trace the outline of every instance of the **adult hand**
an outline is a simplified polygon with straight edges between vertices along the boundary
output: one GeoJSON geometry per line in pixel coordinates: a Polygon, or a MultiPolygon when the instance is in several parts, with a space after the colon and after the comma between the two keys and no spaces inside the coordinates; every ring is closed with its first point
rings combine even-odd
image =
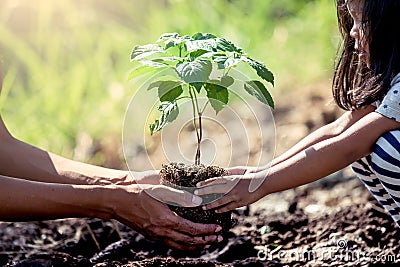
{"type": "Polygon", "coordinates": [[[183,218],[172,212],[166,204],[160,201],[177,203],[184,206],[198,206],[200,201],[193,200],[193,195],[184,191],[174,189],[160,185],[132,185],[128,186],[121,186],[114,188],[110,203],[113,203],[113,217],[123,223],[139,232],[150,239],[162,241],[169,246],[181,250],[190,250],[201,249],[210,244],[222,241],[222,237],[218,233],[223,229],[219,226],[214,224],[201,224],[192,222],[183,218]],[[157,201],[153,196],[159,199],[157,201]]]}
{"type": "Polygon", "coordinates": [[[159,170],[147,170],[149,171],[137,172],[123,171],[122,175],[120,175],[120,177],[116,179],[110,179],[114,185],[122,185],[143,184],[149,184],[156,185],[160,184],[160,179],[159,170]]]}

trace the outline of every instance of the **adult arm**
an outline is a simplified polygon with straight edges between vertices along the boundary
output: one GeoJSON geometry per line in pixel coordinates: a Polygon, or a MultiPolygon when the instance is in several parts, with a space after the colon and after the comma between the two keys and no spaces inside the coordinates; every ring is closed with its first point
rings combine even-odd
{"type": "Polygon", "coordinates": [[[105,220],[116,219],[146,236],[156,240],[160,240],[172,247],[179,249],[197,249],[221,240],[217,233],[222,228],[212,224],[207,225],[194,223],[177,216],[163,203],[155,199],[148,194],[158,197],[167,202],[173,190],[163,186],[148,185],[144,188],[139,185],[119,186],[79,185],[38,182],[15,178],[0,176],[0,200],[2,204],[0,210],[0,220],[15,221],[41,220],[48,219],[57,219],[73,217],[97,217],[105,220]]]}
{"type": "Polygon", "coordinates": [[[7,176],[42,182],[69,184],[89,184],[93,185],[98,184],[123,184],[140,183],[157,184],[159,179],[158,175],[158,171],[149,171],[141,173],[137,172],[131,174],[127,171],[105,168],[76,161],[68,159],[25,143],[13,137],[7,129],[3,121],[0,116],[0,174],[7,176]]]}

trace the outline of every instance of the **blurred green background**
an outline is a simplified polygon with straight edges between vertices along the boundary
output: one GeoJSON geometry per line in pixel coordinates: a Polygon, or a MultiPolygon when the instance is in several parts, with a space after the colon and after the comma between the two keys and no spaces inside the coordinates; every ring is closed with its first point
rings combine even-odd
{"type": "Polygon", "coordinates": [[[331,77],[338,40],[335,0],[112,0],[0,0],[0,55],[5,75],[4,86],[0,96],[0,107],[2,116],[13,135],[22,140],[68,157],[113,167],[117,167],[121,154],[120,147],[123,118],[126,107],[135,90],[135,86],[126,82],[126,76],[132,66],[129,61],[131,49],[136,45],[152,43],[164,32],[178,32],[183,35],[198,32],[210,32],[231,40],[240,46],[254,58],[264,62],[276,75],[276,87],[270,92],[274,95],[289,90],[298,90],[300,95],[302,85],[331,77]]]}

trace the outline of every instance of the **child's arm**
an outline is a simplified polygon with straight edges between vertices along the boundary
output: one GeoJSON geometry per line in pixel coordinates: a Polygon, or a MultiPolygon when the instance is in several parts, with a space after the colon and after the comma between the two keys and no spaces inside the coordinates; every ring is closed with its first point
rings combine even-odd
{"type": "Polygon", "coordinates": [[[200,183],[197,194],[224,193],[228,192],[225,196],[218,200],[205,206],[205,210],[218,207],[218,212],[224,212],[242,206],[250,204],[268,194],[288,189],[312,182],[328,175],[345,167],[360,158],[371,153],[372,148],[379,136],[386,132],[400,127],[400,123],[387,118],[376,112],[371,112],[359,120],[345,131],[339,135],[319,142],[301,151],[282,162],[268,169],[261,172],[240,176],[235,176],[219,178],[214,178],[200,183]],[[249,184],[251,179],[265,179],[260,188],[253,192],[249,192],[249,184]]]}
{"type": "Polygon", "coordinates": [[[317,143],[322,141],[339,135],[360,119],[369,113],[374,111],[376,107],[371,105],[359,110],[348,111],[341,116],[335,121],[320,128],[308,135],[284,153],[265,165],[256,167],[239,166],[230,168],[228,170],[230,175],[240,175],[246,173],[253,173],[265,170],[282,162],[288,159],[299,152],[317,143]]]}
{"type": "Polygon", "coordinates": [[[320,128],[310,134],[304,138],[283,154],[276,158],[272,162],[272,166],[276,165],[281,162],[285,161],[299,152],[317,143],[330,138],[340,135],[356,122],[369,113],[373,112],[376,107],[371,105],[359,110],[348,111],[341,116],[335,121],[320,128]]]}

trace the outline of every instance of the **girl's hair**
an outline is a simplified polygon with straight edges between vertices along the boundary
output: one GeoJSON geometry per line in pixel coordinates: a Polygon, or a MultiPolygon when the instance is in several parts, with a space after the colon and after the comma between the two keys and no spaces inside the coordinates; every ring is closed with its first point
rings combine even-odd
{"type": "Polygon", "coordinates": [[[340,56],[337,61],[333,82],[332,89],[335,100],[340,107],[347,110],[357,109],[382,99],[389,89],[391,81],[400,70],[400,0],[337,0],[337,11],[339,28],[343,39],[342,45],[339,48],[338,53],[340,56]],[[349,35],[352,28],[353,22],[346,5],[347,1],[358,1],[362,6],[362,17],[361,28],[364,33],[365,41],[369,47],[369,68],[365,62],[360,62],[355,48],[355,40],[349,35]]]}

